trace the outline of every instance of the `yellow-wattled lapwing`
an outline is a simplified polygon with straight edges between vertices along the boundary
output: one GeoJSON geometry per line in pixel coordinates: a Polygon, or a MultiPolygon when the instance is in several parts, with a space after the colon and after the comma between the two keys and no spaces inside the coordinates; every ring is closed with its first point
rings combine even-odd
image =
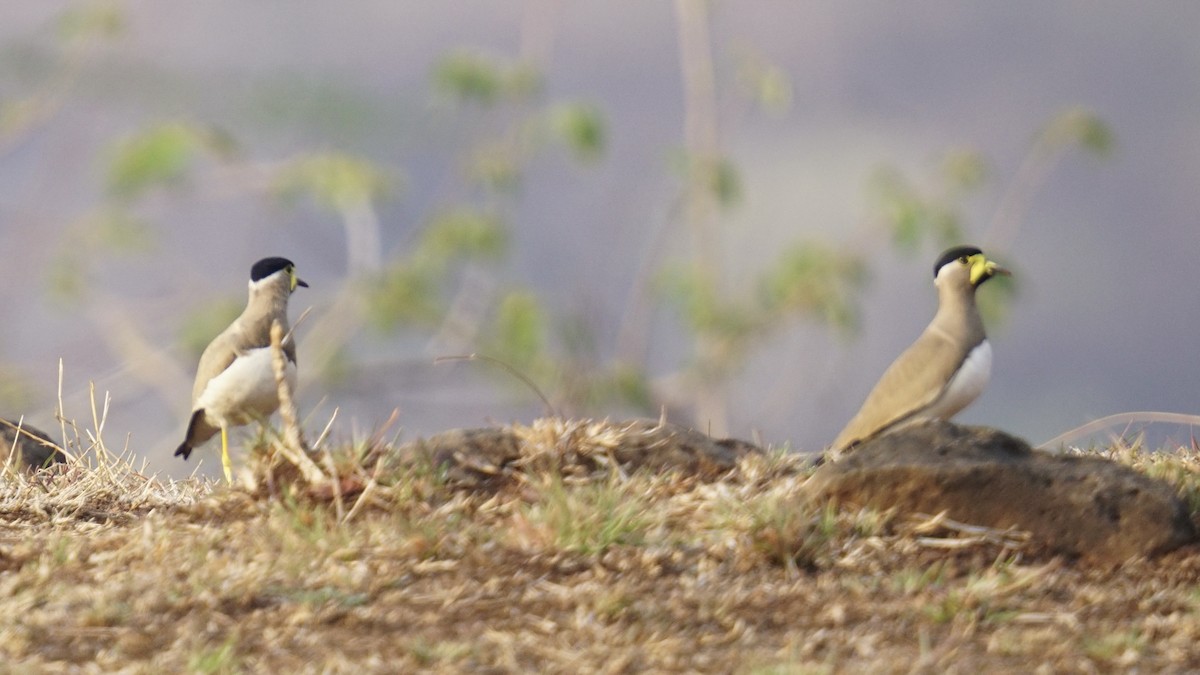
{"type": "Polygon", "coordinates": [[[1009,275],[1008,271],[988,260],[979,248],[962,246],[946,250],[938,259],[934,267],[934,282],[938,292],[938,309],[933,319],[916,341],[892,363],[869,394],[861,408],[833,442],[832,451],[836,453],[879,435],[918,421],[934,419],[947,420],[971,403],[980,395],[990,377],[992,353],[976,303],[975,290],[995,274],[1009,275]]]}
{"type": "MultiPolygon", "coordinates": [[[[289,296],[299,286],[308,287],[297,275],[294,264],[283,257],[269,257],[258,261],[251,268],[248,303],[242,314],[207,346],[200,359],[192,397],[192,412],[184,440],[174,453],[186,460],[193,449],[220,432],[223,470],[227,481],[232,482],[227,433],[228,427],[242,425],[271,415],[279,406],[278,391],[272,365],[270,332],[272,324],[278,321],[285,332],[288,328],[287,309],[289,296]]],[[[287,359],[286,378],[290,387],[294,387],[296,375],[295,341],[289,337],[282,346],[287,359]]]]}

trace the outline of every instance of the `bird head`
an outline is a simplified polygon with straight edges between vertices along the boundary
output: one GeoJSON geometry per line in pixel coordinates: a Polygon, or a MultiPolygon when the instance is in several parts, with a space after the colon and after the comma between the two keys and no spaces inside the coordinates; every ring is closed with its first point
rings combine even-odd
{"type": "Polygon", "coordinates": [[[957,246],[949,249],[942,253],[935,264],[934,269],[935,282],[944,279],[953,279],[976,288],[995,275],[1002,275],[1007,276],[1011,274],[1008,270],[987,259],[980,249],[970,246],[957,246]]]}
{"type": "Polygon", "coordinates": [[[275,275],[282,275],[286,277],[289,292],[293,292],[299,286],[308,288],[308,284],[298,277],[296,271],[294,263],[286,258],[278,257],[269,257],[260,260],[253,265],[251,271],[251,283],[256,284],[275,275]]]}

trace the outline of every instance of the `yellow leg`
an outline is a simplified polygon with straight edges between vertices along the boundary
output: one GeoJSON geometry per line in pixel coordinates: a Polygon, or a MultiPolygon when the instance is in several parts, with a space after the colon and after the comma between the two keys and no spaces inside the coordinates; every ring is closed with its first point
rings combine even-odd
{"type": "Polygon", "coordinates": [[[221,440],[222,462],[225,477],[228,484],[232,485],[232,479],[231,462],[228,450],[227,430],[225,426],[221,426],[221,440]]]}

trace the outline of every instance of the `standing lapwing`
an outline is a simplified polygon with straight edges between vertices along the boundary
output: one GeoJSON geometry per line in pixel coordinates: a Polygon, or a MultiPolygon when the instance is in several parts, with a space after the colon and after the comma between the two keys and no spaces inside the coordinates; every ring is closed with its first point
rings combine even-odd
{"type": "Polygon", "coordinates": [[[997,274],[1008,275],[1008,271],[988,260],[979,248],[962,246],[948,249],[938,259],[934,267],[935,286],[938,292],[938,309],[932,321],[914,343],[893,362],[869,394],[861,408],[840,433],[830,449],[836,453],[877,436],[918,421],[934,419],[948,420],[980,396],[990,376],[992,353],[976,303],[975,292],[978,286],[997,274]]]}
{"type": "MultiPolygon", "coordinates": [[[[278,391],[272,366],[270,333],[272,324],[278,321],[285,332],[288,328],[287,311],[288,299],[298,286],[309,286],[297,277],[294,264],[283,257],[269,257],[258,261],[251,268],[248,303],[241,315],[206,347],[200,359],[192,397],[192,412],[184,440],[174,454],[187,459],[193,449],[220,431],[223,469],[227,481],[232,482],[227,433],[228,427],[241,425],[270,416],[279,406],[278,391]]],[[[294,387],[296,375],[295,339],[288,337],[282,346],[287,359],[286,376],[289,387],[294,387]]]]}

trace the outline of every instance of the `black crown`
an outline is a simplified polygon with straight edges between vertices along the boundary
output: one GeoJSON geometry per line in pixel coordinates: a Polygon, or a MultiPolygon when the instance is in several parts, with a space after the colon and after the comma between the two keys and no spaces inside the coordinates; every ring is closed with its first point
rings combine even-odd
{"type": "Polygon", "coordinates": [[[958,246],[945,250],[938,259],[934,266],[933,271],[934,277],[936,278],[939,270],[948,263],[959,258],[966,256],[970,256],[982,253],[981,249],[971,246],[958,246]]]}
{"type": "Polygon", "coordinates": [[[293,262],[283,257],[269,257],[260,260],[253,265],[251,269],[251,281],[258,281],[280,271],[294,266],[293,262]]]}

